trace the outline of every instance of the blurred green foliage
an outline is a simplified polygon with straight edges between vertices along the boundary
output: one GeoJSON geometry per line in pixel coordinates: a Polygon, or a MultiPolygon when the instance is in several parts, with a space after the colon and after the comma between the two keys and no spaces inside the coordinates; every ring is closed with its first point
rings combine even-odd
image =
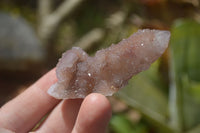
{"type": "Polygon", "coordinates": [[[183,126],[186,130],[193,127],[200,123],[200,102],[198,99],[200,96],[200,91],[199,93],[200,88],[199,83],[200,85],[200,59],[199,61],[200,54],[199,50],[200,46],[199,44],[200,40],[200,25],[198,22],[191,20],[180,20],[175,23],[173,29],[172,27],[171,49],[171,67],[173,67],[172,72],[174,74],[174,78],[172,77],[173,80],[175,80],[175,86],[178,91],[176,92],[180,93],[181,107],[181,112],[183,119],[183,126]]]}
{"type": "Polygon", "coordinates": [[[145,126],[146,125],[142,125],[144,124],[142,123],[133,124],[125,115],[121,114],[116,114],[118,115],[113,115],[112,119],[111,117],[110,125],[111,129],[116,133],[146,133],[148,132],[145,126]]]}

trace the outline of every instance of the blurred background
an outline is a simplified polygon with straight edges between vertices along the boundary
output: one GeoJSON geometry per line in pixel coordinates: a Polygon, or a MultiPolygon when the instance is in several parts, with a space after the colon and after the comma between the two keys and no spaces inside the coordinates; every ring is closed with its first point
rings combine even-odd
{"type": "Polygon", "coordinates": [[[109,125],[108,133],[200,133],[200,51],[200,0],[0,0],[0,104],[2,106],[6,102],[22,92],[40,77],[55,66],[62,53],[74,46],[78,46],[82,48],[92,55],[99,49],[107,47],[113,43],[116,43],[122,39],[128,37],[139,29],[145,28],[167,30],[171,31],[171,38],[169,47],[162,57],[151,66],[150,69],[135,76],[130,80],[128,86],[123,89],[112,97],[109,97],[113,110],[113,115],[109,125]]]}

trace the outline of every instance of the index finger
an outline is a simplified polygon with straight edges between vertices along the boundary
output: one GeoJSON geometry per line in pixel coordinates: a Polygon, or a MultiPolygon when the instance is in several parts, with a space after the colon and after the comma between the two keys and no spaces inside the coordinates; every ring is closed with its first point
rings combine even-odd
{"type": "Polygon", "coordinates": [[[31,86],[24,92],[3,106],[0,111],[0,127],[5,127],[3,128],[9,129],[13,131],[22,133],[31,130],[36,123],[55,106],[59,103],[60,100],[58,100],[48,95],[47,92],[48,88],[57,81],[56,75],[55,73],[55,69],[52,70],[46,74],[34,84],[31,86]]]}

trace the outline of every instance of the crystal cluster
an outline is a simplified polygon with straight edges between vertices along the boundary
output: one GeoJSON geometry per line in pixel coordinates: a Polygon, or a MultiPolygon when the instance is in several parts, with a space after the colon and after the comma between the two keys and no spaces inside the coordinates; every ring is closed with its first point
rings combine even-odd
{"type": "Polygon", "coordinates": [[[110,96],[121,88],[122,88],[127,84],[129,79],[134,75],[144,70],[148,69],[151,64],[162,55],[165,50],[168,46],[168,44],[170,37],[170,32],[166,31],[143,29],[145,30],[140,30],[128,38],[123,40],[114,46],[114,44],[107,48],[97,51],[94,57],[91,57],[85,52],[80,48],[74,47],[63,54],[56,67],[56,71],[58,82],[51,86],[48,92],[50,95],[58,99],[66,99],[83,98],[90,93],[100,93],[106,96],[110,96]]]}

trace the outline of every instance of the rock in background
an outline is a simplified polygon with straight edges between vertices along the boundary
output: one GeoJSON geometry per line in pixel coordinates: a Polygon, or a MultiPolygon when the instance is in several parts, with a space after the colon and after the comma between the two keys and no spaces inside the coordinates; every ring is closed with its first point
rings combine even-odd
{"type": "Polygon", "coordinates": [[[21,17],[17,16],[13,16],[2,12],[0,12],[0,89],[0,106],[7,101],[29,86],[32,82],[39,78],[43,69],[43,64],[46,54],[46,50],[36,35],[34,29],[29,25],[27,21],[21,17]]]}
{"type": "Polygon", "coordinates": [[[26,20],[21,17],[12,16],[8,14],[0,12],[0,63],[0,69],[4,69],[9,70],[9,69],[14,70],[19,70],[30,69],[27,67],[31,67],[30,63],[31,64],[34,64],[40,62],[44,59],[45,55],[45,50],[36,35],[34,31],[31,27],[26,21],[26,20]]]}

